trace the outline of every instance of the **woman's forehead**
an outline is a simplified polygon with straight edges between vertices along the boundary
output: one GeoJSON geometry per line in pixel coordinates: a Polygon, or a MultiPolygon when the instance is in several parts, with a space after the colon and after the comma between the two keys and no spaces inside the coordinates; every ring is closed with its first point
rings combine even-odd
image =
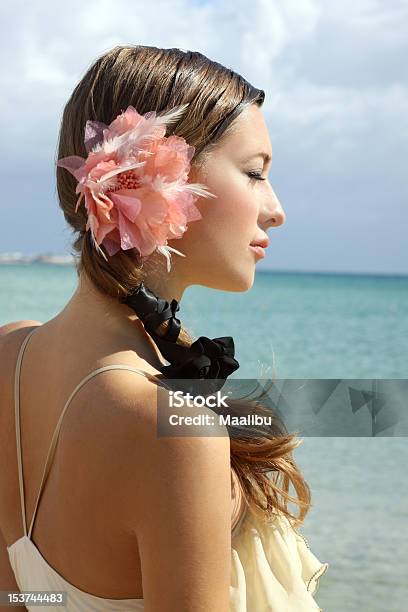
{"type": "Polygon", "coordinates": [[[265,163],[270,162],[272,157],[272,146],[267,125],[264,118],[261,110],[257,105],[253,104],[248,107],[236,118],[220,144],[223,152],[233,154],[244,160],[257,156],[263,159],[265,163]]]}

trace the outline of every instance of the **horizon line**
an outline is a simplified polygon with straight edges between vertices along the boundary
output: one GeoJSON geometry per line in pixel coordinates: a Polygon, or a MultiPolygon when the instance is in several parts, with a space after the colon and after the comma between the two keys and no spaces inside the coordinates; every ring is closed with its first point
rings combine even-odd
{"type": "MultiPolygon", "coordinates": [[[[15,264],[32,265],[38,264],[42,265],[73,266],[74,258],[68,254],[57,254],[51,253],[31,255],[25,255],[19,252],[7,252],[5,253],[0,253],[0,266],[5,265],[17,265],[15,264]],[[53,259],[65,259],[65,262],[59,261],[53,261],[53,259]],[[12,256],[10,259],[6,259],[5,256],[12,256]],[[21,255],[22,260],[15,257],[21,255]]],[[[330,275],[341,276],[362,276],[379,277],[408,278],[408,272],[393,272],[337,270],[313,270],[291,269],[280,269],[261,267],[257,269],[257,273],[270,274],[270,273],[281,274],[321,275],[324,276],[330,275]]]]}

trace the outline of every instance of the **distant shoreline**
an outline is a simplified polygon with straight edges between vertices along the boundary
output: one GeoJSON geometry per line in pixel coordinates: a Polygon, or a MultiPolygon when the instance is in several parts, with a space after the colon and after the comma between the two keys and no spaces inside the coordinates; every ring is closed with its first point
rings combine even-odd
{"type": "MultiPolygon", "coordinates": [[[[352,277],[365,277],[398,278],[408,279],[408,273],[367,272],[349,271],[288,270],[287,270],[258,267],[257,274],[295,275],[337,276],[352,277]]],[[[0,265],[37,264],[75,266],[75,260],[73,256],[65,254],[61,255],[49,253],[45,254],[27,255],[20,253],[0,253],[0,265]]]]}
{"type": "Polygon", "coordinates": [[[26,264],[39,263],[63,265],[74,265],[74,256],[65,254],[61,255],[51,253],[30,255],[25,255],[19,252],[13,253],[0,253],[0,265],[5,264],[19,264],[23,263],[26,264]]]}

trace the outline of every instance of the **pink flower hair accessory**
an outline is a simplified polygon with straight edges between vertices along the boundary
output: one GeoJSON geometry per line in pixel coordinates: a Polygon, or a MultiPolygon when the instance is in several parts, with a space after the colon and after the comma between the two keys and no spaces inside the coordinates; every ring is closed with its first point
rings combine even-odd
{"type": "Polygon", "coordinates": [[[131,104],[108,125],[97,121],[86,121],[84,143],[88,155],[86,159],[75,155],[59,159],[56,165],[69,171],[78,181],[75,193],[80,194],[75,207],[75,213],[84,197],[87,214],[86,231],[90,230],[94,246],[107,262],[106,256],[100,247],[102,244],[111,257],[120,250],[137,249],[142,257],[147,257],[156,250],[166,257],[168,273],[171,268],[171,251],[185,258],[183,253],[169,246],[167,240],[181,238],[190,222],[202,219],[202,215],[194,204],[198,197],[217,197],[200,184],[188,183],[189,166],[195,150],[185,139],[175,135],[165,136],[166,126],[178,120],[190,103],[186,103],[159,116],[153,110],[141,116],[131,104]]]}

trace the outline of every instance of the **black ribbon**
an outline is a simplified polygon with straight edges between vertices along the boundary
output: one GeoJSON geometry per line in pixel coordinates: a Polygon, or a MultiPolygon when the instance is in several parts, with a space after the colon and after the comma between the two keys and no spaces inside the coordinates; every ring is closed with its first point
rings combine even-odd
{"type": "MultiPolygon", "coordinates": [[[[169,379],[197,379],[202,380],[211,379],[211,383],[206,385],[207,392],[213,392],[220,389],[229,375],[239,368],[239,363],[234,357],[235,350],[233,338],[229,335],[212,339],[201,335],[189,348],[176,343],[182,326],[176,315],[180,308],[177,300],[173,299],[170,303],[156,295],[142,283],[134,290],[121,301],[133,309],[142,322],[145,329],[152,338],[169,365],[163,366],[159,370],[169,379]],[[161,323],[169,319],[169,324],[164,336],[160,336],[155,331],[161,323]]],[[[194,385],[184,385],[183,390],[192,390],[194,385]]],[[[200,386],[201,393],[204,387],[200,386]]]]}

